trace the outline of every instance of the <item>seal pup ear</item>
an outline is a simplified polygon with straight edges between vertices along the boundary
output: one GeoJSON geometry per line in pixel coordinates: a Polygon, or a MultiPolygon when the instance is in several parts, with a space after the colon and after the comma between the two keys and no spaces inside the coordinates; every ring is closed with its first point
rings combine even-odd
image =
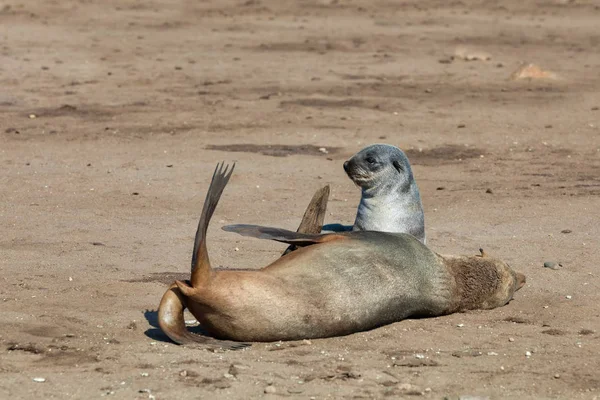
{"type": "Polygon", "coordinates": [[[404,169],[402,165],[398,160],[394,160],[392,163],[395,168],[396,168],[399,173],[403,173],[404,171],[404,169]]]}

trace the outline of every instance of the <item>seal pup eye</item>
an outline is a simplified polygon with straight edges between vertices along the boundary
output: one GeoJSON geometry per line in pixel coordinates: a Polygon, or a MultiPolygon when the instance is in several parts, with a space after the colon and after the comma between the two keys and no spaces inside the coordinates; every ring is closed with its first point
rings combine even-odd
{"type": "Polygon", "coordinates": [[[366,161],[370,164],[374,164],[376,161],[374,157],[369,156],[369,157],[366,158],[366,161]]]}

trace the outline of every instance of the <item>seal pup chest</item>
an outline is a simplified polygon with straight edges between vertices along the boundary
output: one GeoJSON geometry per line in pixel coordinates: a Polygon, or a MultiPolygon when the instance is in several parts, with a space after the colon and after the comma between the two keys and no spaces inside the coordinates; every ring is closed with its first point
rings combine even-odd
{"type": "Polygon", "coordinates": [[[408,196],[401,198],[394,194],[390,195],[370,196],[363,194],[358,207],[356,219],[353,228],[354,231],[363,230],[367,230],[389,232],[402,232],[411,234],[424,243],[425,243],[424,220],[424,215],[421,203],[420,201],[416,201],[414,196],[408,196]]]}

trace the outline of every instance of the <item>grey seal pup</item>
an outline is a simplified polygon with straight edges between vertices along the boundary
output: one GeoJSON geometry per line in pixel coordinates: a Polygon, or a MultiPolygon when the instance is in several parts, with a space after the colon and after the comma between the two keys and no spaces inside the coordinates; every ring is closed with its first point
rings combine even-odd
{"type": "Polygon", "coordinates": [[[410,233],[422,242],[426,244],[424,213],[419,190],[413,175],[409,160],[403,151],[397,147],[386,144],[374,144],[364,148],[344,163],[344,169],[350,179],[361,188],[361,199],[358,207],[355,221],[353,227],[347,227],[337,224],[326,225],[323,229],[332,231],[361,230],[410,233]]]}
{"type": "MultiPolygon", "coordinates": [[[[263,342],[333,337],[371,329],[412,317],[433,317],[471,309],[490,309],[505,305],[525,282],[525,276],[515,271],[503,261],[484,256],[443,256],[434,252],[410,234],[369,231],[357,231],[329,234],[311,234],[250,225],[231,225],[222,229],[247,236],[273,240],[294,245],[299,248],[259,270],[218,270],[211,268],[206,239],[209,222],[233,170],[221,165],[216,168],[204,205],[194,243],[191,280],[175,281],[161,298],[158,314],[159,325],[169,338],[180,344],[195,344],[201,347],[235,349],[245,346],[248,341],[263,342]],[[189,309],[210,337],[193,334],[186,329],[183,311],[189,309]]],[[[322,211],[327,197],[325,193],[315,199],[316,208],[322,211]]],[[[318,229],[320,211],[316,211],[310,229],[318,229]]]]}

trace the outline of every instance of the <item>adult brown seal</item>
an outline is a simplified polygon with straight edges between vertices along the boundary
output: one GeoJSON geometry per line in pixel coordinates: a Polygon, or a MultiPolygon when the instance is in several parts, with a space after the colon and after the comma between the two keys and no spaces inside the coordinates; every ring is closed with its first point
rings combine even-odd
{"type": "Polygon", "coordinates": [[[216,169],[205,201],[196,236],[193,255],[193,270],[190,282],[176,281],[163,296],[159,308],[159,323],[162,330],[177,344],[195,343],[211,347],[234,348],[242,345],[237,341],[257,341],[261,342],[318,338],[345,335],[374,328],[410,317],[432,317],[470,309],[489,309],[505,305],[525,282],[524,275],[514,272],[505,262],[485,256],[441,256],[430,250],[413,236],[408,234],[367,231],[356,231],[337,234],[307,234],[251,225],[234,225],[223,228],[243,235],[280,241],[301,247],[259,270],[213,270],[210,265],[206,243],[207,228],[222,192],[234,170],[220,164],[216,169]],[[185,327],[183,312],[186,306],[213,338],[191,334],[185,327]]]}

